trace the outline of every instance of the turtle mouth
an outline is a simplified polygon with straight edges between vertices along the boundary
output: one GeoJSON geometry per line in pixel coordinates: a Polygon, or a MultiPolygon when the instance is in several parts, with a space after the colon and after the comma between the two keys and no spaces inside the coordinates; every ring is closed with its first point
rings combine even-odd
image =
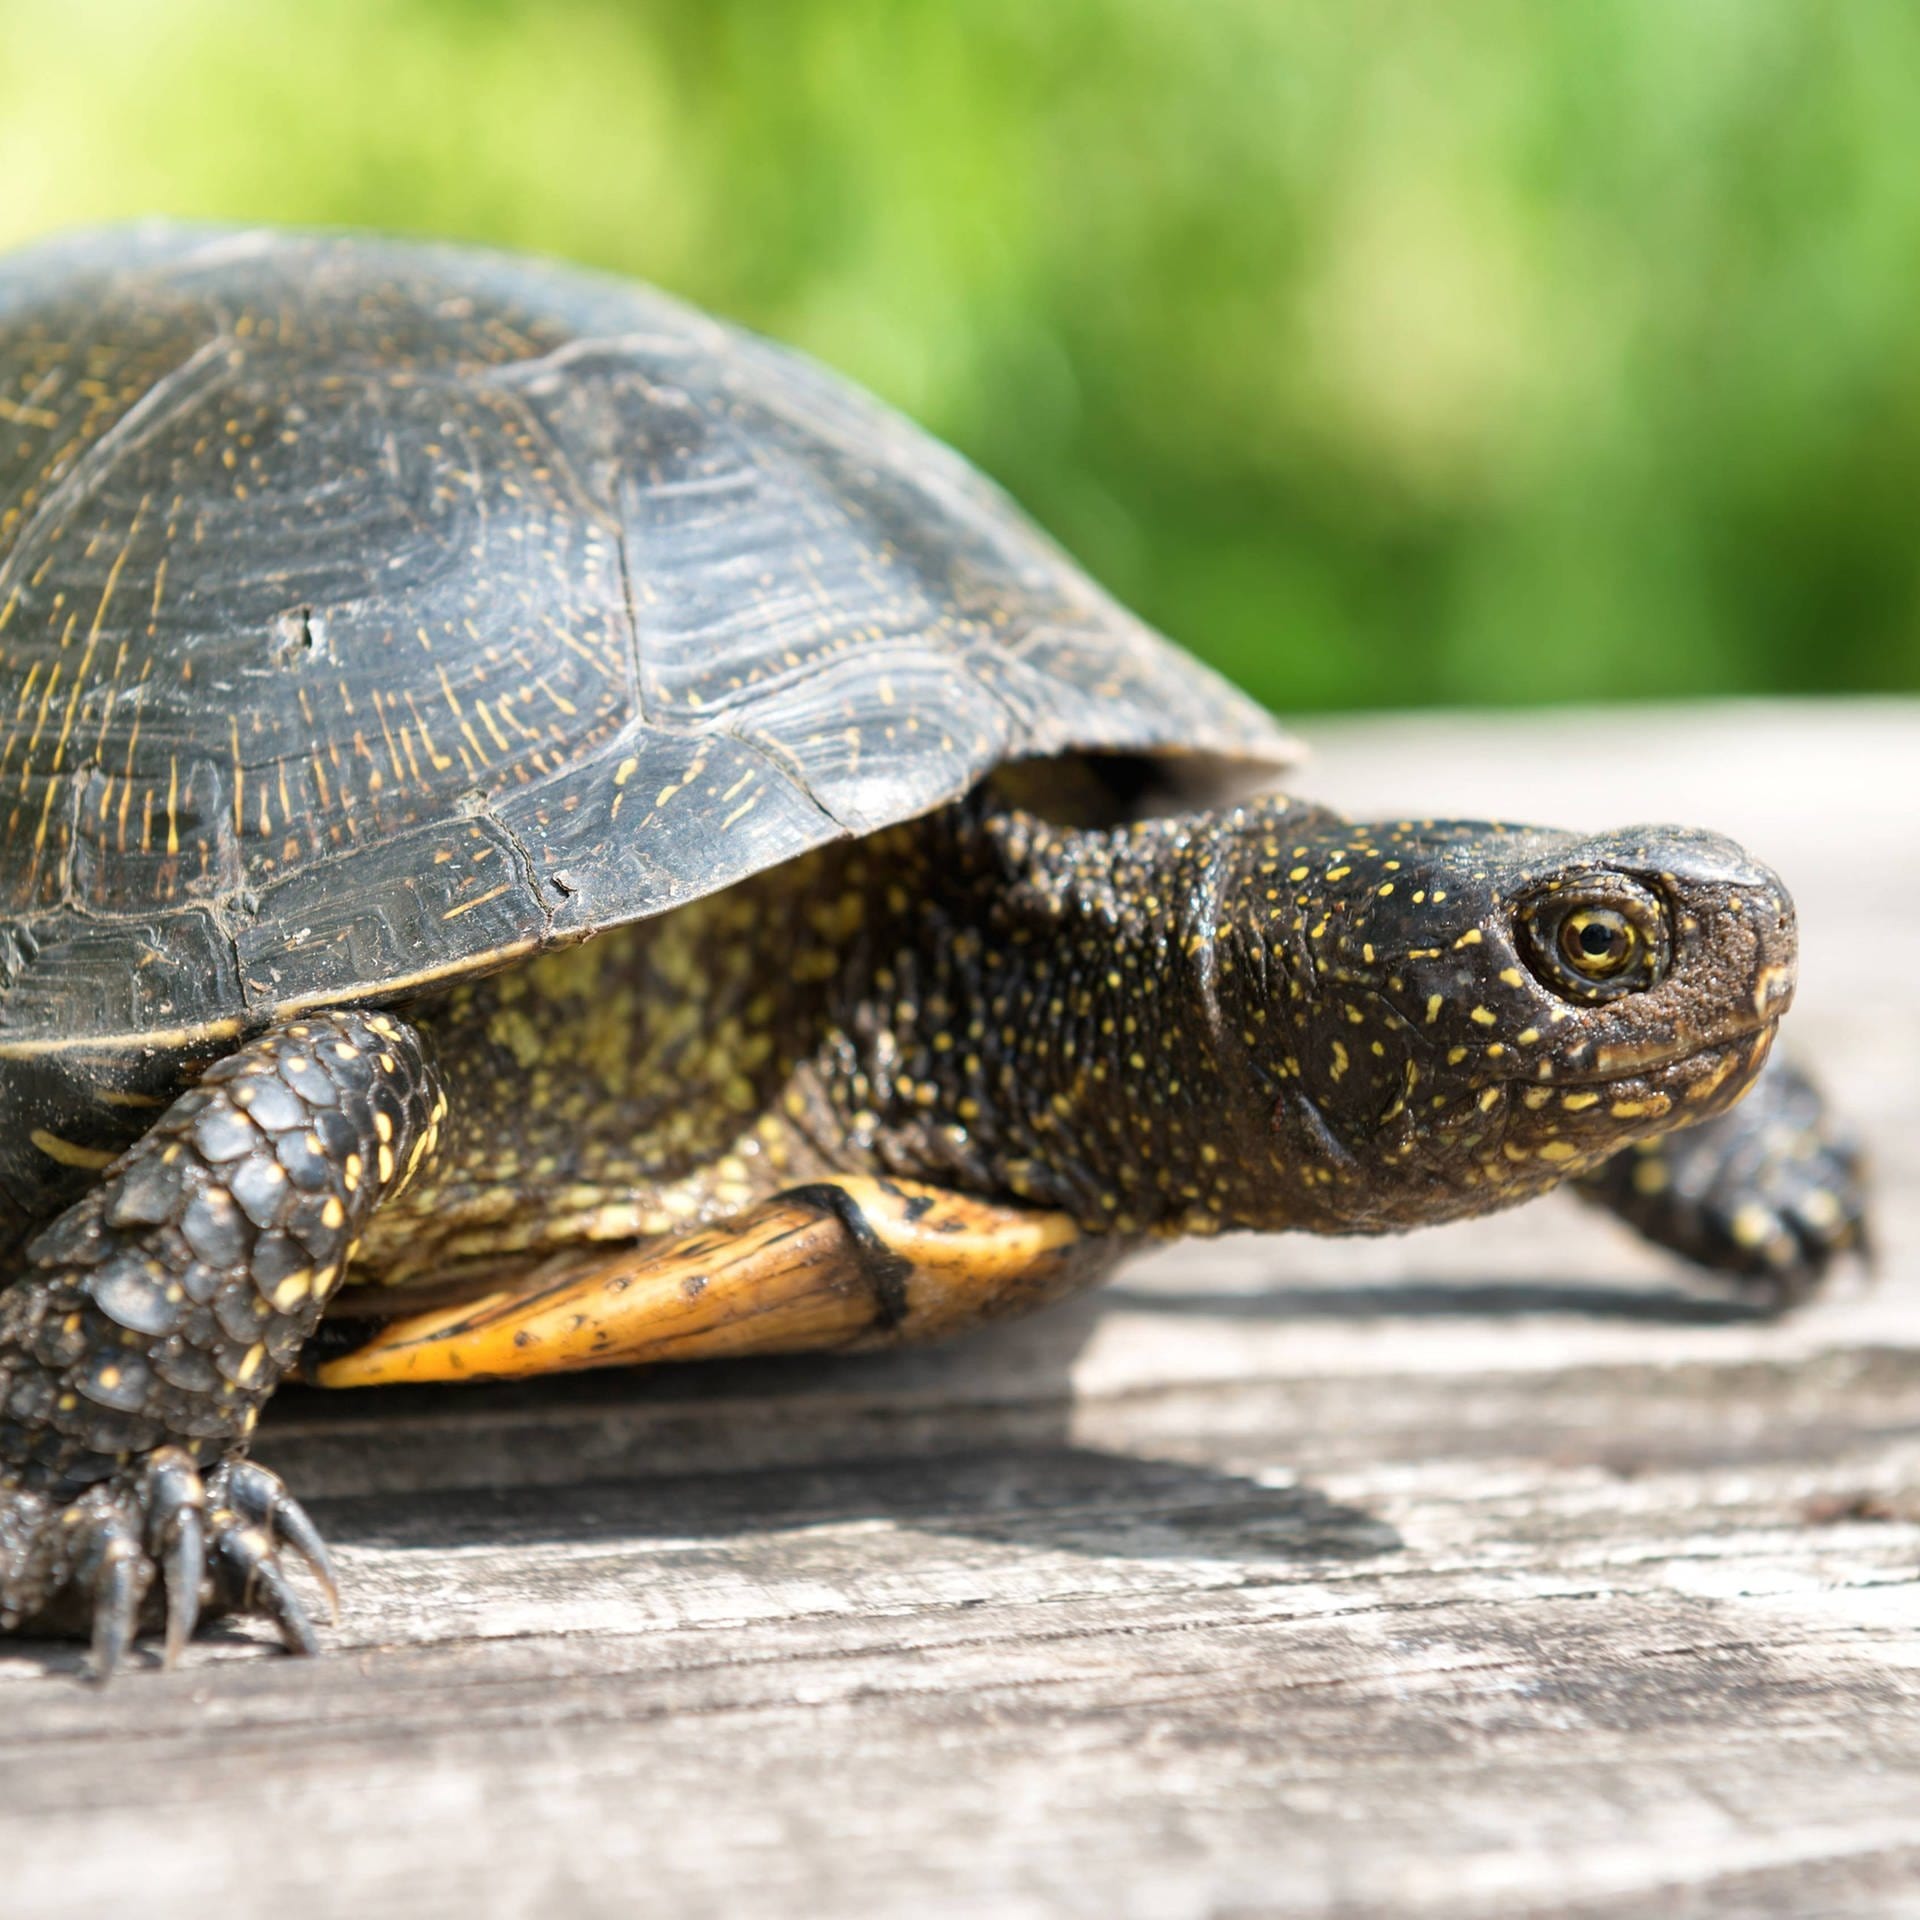
{"type": "Polygon", "coordinates": [[[1490,1172],[1511,1199],[1597,1167],[1634,1143],[1711,1120],[1730,1109],[1751,1087],[1769,1056],[1778,1022],[1765,1021],[1682,1048],[1644,1049],[1634,1059],[1635,1070],[1574,1078],[1556,1073],[1550,1080],[1509,1079],[1484,1088],[1473,1114],[1478,1126],[1456,1145],[1470,1150],[1484,1180],[1490,1172]]]}
{"type": "Polygon", "coordinates": [[[1552,1123],[1545,1131],[1576,1146],[1584,1160],[1590,1151],[1602,1158],[1632,1141],[1710,1120],[1730,1109],[1750,1088],[1768,1059],[1779,1024],[1768,1019],[1684,1048],[1642,1049],[1610,1073],[1591,1071],[1579,1076],[1556,1074],[1536,1095],[1525,1081],[1509,1083],[1511,1121],[1525,1126],[1537,1104],[1551,1109],[1552,1123]]]}
{"type": "Polygon", "coordinates": [[[1690,1118],[1708,1118],[1732,1105],[1754,1080],[1766,1062],[1778,1030],[1777,1019],[1755,1024],[1629,1071],[1608,1076],[1602,1084],[1611,1092],[1616,1114],[1622,1097],[1644,1090],[1647,1095],[1663,1095],[1690,1118]]]}
{"type": "Polygon", "coordinates": [[[1692,1035],[1618,1043],[1597,1043],[1567,1065],[1557,1066],[1552,1076],[1553,1085],[1572,1088],[1606,1088],[1677,1080],[1689,1089],[1701,1083],[1702,1077],[1725,1076],[1745,1054],[1757,1053],[1755,1071],[1771,1046],[1779,1025],[1779,1014],[1771,1012],[1725,1026],[1708,1036],[1692,1035]]]}

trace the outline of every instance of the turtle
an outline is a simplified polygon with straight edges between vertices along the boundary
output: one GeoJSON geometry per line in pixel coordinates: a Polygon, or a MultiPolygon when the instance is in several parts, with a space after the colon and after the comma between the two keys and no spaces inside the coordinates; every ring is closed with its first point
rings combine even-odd
{"type": "Polygon", "coordinates": [[[1250,1229],[1374,1235],[1489,1212],[1567,1182],[1769,1307],[1802,1297],[1864,1230],[1858,1155],[1810,1080],[1768,1053],[1795,986],[1795,914],[1775,873],[1709,830],[1645,825],[1594,833],[1443,819],[1354,821],[1276,787],[1300,754],[1279,721],[1108,597],[962,457],[805,357],[638,285],[533,258],[368,235],[142,224],[41,242],[0,262],[0,1631],[87,1636],[101,1676],[153,1631],[169,1664],[209,1616],[258,1615],[296,1652],[319,1644],[296,1566],[338,1598],[316,1526],[248,1446],[276,1385],[456,1381],[728,1355],[884,1348],[1043,1305],[1167,1237],[1250,1229]]]}

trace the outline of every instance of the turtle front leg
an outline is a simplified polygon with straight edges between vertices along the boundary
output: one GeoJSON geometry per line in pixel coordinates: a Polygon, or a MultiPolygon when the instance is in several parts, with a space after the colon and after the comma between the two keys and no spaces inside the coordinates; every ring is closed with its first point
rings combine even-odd
{"type": "Polygon", "coordinates": [[[216,1064],[85,1195],[28,1244],[25,1273],[0,1295],[0,1630],[91,1633],[97,1672],[110,1674],[144,1619],[164,1617],[169,1660],[190,1635],[203,1607],[268,1615],[294,1650],[313,1651],[314,1633],[277,1560],[279,1546],[292,1547],[332,1591],[325,1551],[311,1523],[274,1476],[242,1458],[262,1407],[310,1335],[373,1213],[432,1152],[446,1105],[417,1033],[388,1015],[338,1011],[279,1026],[216,1064]]]}
{"type": "Polygon", "coordinates": [[[1619,1215],[1648,1239],[1709,1270],[1733,1276],[1769,1310],[1783,1311],[1816,1291],[1832,1263],[1843,1253],[1867,1250],[1866,1172],[1863,1154],[1834,1116],[1819,1088],[1798,1068],[1776,1056],[1741,1102],[1719,1118],[1627,1148],[1573,1184],[1583,1197],[1619,1215]]]}

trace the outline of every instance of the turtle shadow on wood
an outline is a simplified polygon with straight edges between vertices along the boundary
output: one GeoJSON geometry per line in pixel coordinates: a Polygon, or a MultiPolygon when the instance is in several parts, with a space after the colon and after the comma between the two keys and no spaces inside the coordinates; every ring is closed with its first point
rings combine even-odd
{"type": "Polygon", "coordinates": [[[695,1540],[869,1518],[934,1533],[1120,1558],[1347,1559],[1395,1550],[1398,1538],[1377,1519],[1285,1478],[1285,1466],[1258,1479],[1174,1461],[1098,1451],[1075,1441],[1073,1367],[1106,1307],[1098,1289],[1035,1317],[984,1328],[940,1345],[873,1354],[752,1359],[495,1383],[483,1388],[392,1388],[365,1395],[286,1389],[259,1434],[262,1454],[301,1479],[330,1517],[339,1544],[605,1537],[609,1529],[695,1540]]]}
{"type": "Polygon", "coordinates": [[[1388,1319],[1429,1320],[1501,1320],[1548,1316],[1592,1321],[1702,1327],[1762,1323],[1776,1316],[1765,1300],[1687,1293],[1673,1287],[1616,1285],[1600,1281],[1511,1280],[1476,1281],[1366,1282],[1250,1288],[1111,1286],[1105,1293],[1107,1308],[1147,1314],[1267,1322],[1388,1319]]]}
{"type": "MultiPolygon", "coordinates": [[[[345,1558],[347,1602],[382,1579],[350,1564],[356,1548],[400,1556],[390,1577],[403,1583],[453,1549],[473,1554],[476,1605],[489,1605],[488,1556],[498,1553],[512,1582],[519,1553],[535,1561],[571,1549],[600,1582],[637,1594],[674,1559],[792,1567],[807,1561],[824,1531],[868,1525],[925,1541],[925,1562],[953,1562],[946,1577],[964,1585],[967,1569],[1034,1553],[1117,1562],[1214,1561],[1234,1580],[1283,1580],[1396,1552],[1402,1543],[1390,1524],[1287,1477],[1284,1462],[1259,1477],[1076,1445],[1071,1367],[1101,1315],[1100,1294],[936,1347],[880,1355],[734,1361],[647,1371],[615,1370],[470,1387],[405,1387],[345,1395],[292,1386],[278,1396],[257,1437],[260,1457],[300,1479],[316,1519],[345,1558]]],[[[84,1650],[71,1644],[17,1642],[6,1651],[55,1671],[83,1671],[84,1650]]],[[[229,1645],[253,1637],[216,1626],[229,1645]]]]}
{"type": "MultiPolygon", "coordinates": [[[[314,1514],[340,1548],[378,1551],[386,1561],[377,1576],[362,1567],[349,1592],[369,1590],[373,1606],[389,1613],[422,1581],[444,1606],[446,1584],[434,1571],[450,1551],[463,1552],[462,1600],[480,1625],[496,1605],[514,1606],[551,1581],[555,1552],[567,1557],[569,1595],[591,1607],[610,1593],[635,1601],[635,1628],[650,1590],[671,1605],[690,1577],[701,1590],[730,1577],[768,1596],[789,1584],[803,1594],[894,1580],[901,1552],[957,1606],[978,1605],[1005,1591],[1007,1562],[1064,1555],[1110,1563],[1213,1562],[1232,1585],[1277,1584],[1397,1553],[1404,1543],[1392,1525],[1303,1484],[1278,1484],[1189,1464],[1064,1445],[1017,1445],[922,1457],[658,1478],[596,1478],[561,1485],[443,1489],[427,1493],[347,1495],[313,1501],[314,1514]],[[890,1565],[870,1539],[876,1526],[902,1539],[890,1565]],[[843,1534],[857,1528],[864,1551],[850,1566],[843,1534]]],[[[76,1643],[19,1641],[5,1651],[50,1673],[86,1674],[87,1651],[76,1643]]],[[[260,1645],[259,1635],[220,1620],[200,1636],[210,1646],[260,1645]]],[[[129,1664],[158,1668],[158,1651],[142,1648],[129,1664]]],[[[466,1637],[457,1619],[439,1629],[448,1638],[466,1637]]],[[[796,1598],[796,1615],[818,1608],[796,1598]]]]}
{"type": "Polygon", "coordinates": [[[758,1359],[495,1384],[479,1391],[404,1387],[366,1396],[287,1390],[260,1435],[269,1457],[311,1489],[338,1543],[400,1551],[571,1544],[604,1552],[622,1541],[713,1544],[868,1520],[931,1537],[1119,1560],[1213,1559],[1285,1580],[1321,1564],[1388,1556],[1404,1544],[1387,1522],[1278,1473],[1251,1476],[1074,1444],[1074,1364],[1104,1316],[1115,1312],[1270,1321],[1506,1319],[1537,1315],[1670,1326],[1722,1326],[1765,1318],[1753,1301],[1593,1279],[1394,1282],[1230,1288],[1109,1283],[1035,1318],[989,1328],[940,1346],[869,1355],[758,1359]]]}
{"type": "Polygon", "coordinates": [[[910,1457],[655,1478],[596,1478],[560,1486],[441,1490],[400,1501],[374,1495],[319,1502],[340,1545],[441,1553],[450,1549],[642,1545],[700,1546],[758,1536],[796,1536],[848,1523],[879,1523],[915,1534],[1104,1559],[1306,1563],[1361,1560],[1396,1551],[1402,1544],[1394,1529],[1363,1511],[1332,1500],[1312,1486],[1281,1484],[1180,1462],[1064,1445],[1019,1445],[910,1457]]]}

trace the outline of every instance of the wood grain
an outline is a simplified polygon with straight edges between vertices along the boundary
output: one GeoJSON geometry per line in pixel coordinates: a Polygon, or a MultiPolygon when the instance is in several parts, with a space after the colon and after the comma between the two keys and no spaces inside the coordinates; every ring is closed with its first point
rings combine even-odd
{"type": "Polygon", "coordinates": [[[1920,917],[1920,849],[1904,787],[1920,753],[1920,705],[1379,721],[1324,728],[1308,786],[1342,804],[1566,819],[1700,818],[1738,833],[1785,872],[1805,919],[1805,990],[1788,1028],[1877,1143],[1884,1266],[1780,1326],[1751,1321],[1570,1202],[1396,1243],[1241,1241],[1159,1255],[1090,1300],[929,1353],[595,1376],[503,1388],[282,1397],[260,1449],[307,1496],[340,1557],[347,1611],[321,1663],[288,1661],[241,1632],[204,1643],[176,1675],[140,1668],[104,1694],[78,1681],[73,1650],[8,1642],[0,1653],[0,1914],[350,1913],[1033,1916],[1908,1914],[1920,1907],[1920,1022],[1910,983],[1920,917]]]}

